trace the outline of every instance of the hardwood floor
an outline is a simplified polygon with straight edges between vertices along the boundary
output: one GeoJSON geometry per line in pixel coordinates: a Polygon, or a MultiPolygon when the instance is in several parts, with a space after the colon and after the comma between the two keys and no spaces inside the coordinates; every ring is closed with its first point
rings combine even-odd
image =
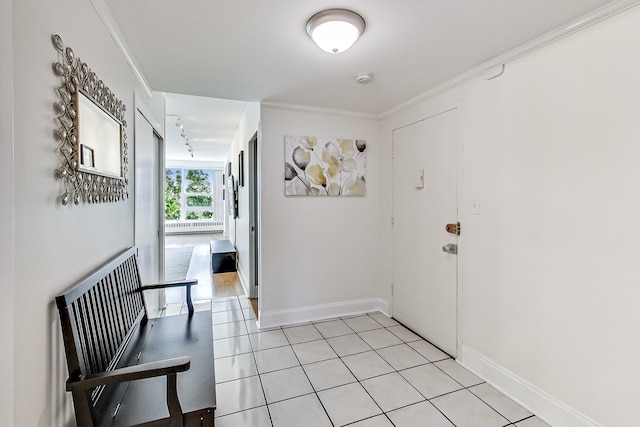
{"type": "Polygon", "coordinates": [[[238,276],[237,272],[231,272],[227,273],[219,273],[213,274],[213,297],[216,298],[231,296],[244,295],[244,291],[238,276]]]}
{"type": "Polygon", "coordinates": [[[256,319],[258,319],[258,299],[256,298],[251,298],[253,299],[249,299],[249,301],[251,305],[252,310],[256,319]]]}
{"type": "MultiPolygon", "coordinates": [[[[245,295],[244,291],[237,272],[212,274],[210,264],[211,260],[209,242],[213,240],[226,239],[222,233],[213,233],[209,234],[169,235],[165,236],[165,248],[174,247],[194,247],[187,278],[197,278],[199,283],[197,287],[193,289],[192,294],[194,301],[203,300],[213,300],[226,297],[245,295]]],[[[168,289],[166,293],[167,305],[184,301],[184,291],[179,289],[168,289]]],[[[249,301],[256,317],[258,316],[258,299],[250,299],[249,301]]]]}

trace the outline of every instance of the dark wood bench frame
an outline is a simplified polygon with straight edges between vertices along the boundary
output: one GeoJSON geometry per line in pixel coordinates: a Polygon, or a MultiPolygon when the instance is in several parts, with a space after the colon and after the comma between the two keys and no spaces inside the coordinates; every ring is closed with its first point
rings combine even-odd
{"type": "Polygon", "coordinates": [[[132,423],[141,426],[214,426],[215,386],[211,310],[195,312],[191,297],[191,286],[196,285],[198,280],[191,280],[146,286],[142,286],[137,265],[136,248],[131,247],[115,257],[94,272],[71,287],[55,299],[59,311],[69,374],[66,390],[72,392],[77,425],[84,427],[96,427],[106,425],[132,425],[130,420],[148,416],[140,412],[152,412],[152,418],[132,423]],[[185,286],[189,314],[152,319],[148,315],[142,291],[177,286],[185,286]],[[125,401],[127,409],[119,417],[118,412],[125,401]],[[188,384],[177,383],[182,378],[188,378],[188,384]],[[167,336],[171,337],[171,343],[164,342],[167,336]]]}

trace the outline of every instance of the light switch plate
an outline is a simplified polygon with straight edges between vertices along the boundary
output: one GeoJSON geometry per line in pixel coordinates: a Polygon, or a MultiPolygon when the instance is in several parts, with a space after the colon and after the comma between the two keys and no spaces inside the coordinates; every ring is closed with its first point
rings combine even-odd
{"type": "Polygon", "coordinates": [[[476,197],[474,198],[472,198],[471,203],[470,214],[473,215],[479,215],[480,213],[480,199],[476,197]]]}
{"type": "Polygon", "coordinates": [[[414,178],[414,186],[417,188],[424,188],[424,169],[421,169],[417,170],[415,175],[414,178]]]}

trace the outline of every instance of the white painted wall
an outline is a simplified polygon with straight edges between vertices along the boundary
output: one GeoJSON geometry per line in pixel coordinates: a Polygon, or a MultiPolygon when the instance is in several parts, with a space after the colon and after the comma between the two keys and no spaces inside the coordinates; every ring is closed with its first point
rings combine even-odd
{"type": "Polygon", "coordinates": [[[262,138],[261,143],[260,200],[261,209],[260,264],[260,326],[265,327],[278,323],[299,321],[331,314],[345,314],[351,310],[388,308],[388,277],[385,273],[385,267],[390,261],[381,256],[385,249],[379,237],[389,228],[390,216],[384,217],[382,208],[389,203],[389,195],[381,191],[382,182],[390,179],[389,160],[381,143],[379,122],[375,120],[331,113],[295,111],[263,105],[261,115],[262,138]],[[359,138],[367,140],[367,197],[284,197],[284,135],[306,135],[324,137],[359,138]]]}
{"type": "Polygon", "coordinates": [[[245,185],[242,187],[238,186],[238,219],[229,218],[229,231],[230,239],[234,244],[237,250],[238,268],[238,272],[246,292],[248,295],[249,273],[250,269],[249,260],[249,233],[250,229],[249,220],[249,198],[248,175],[248,143],[252,136],[257,132],[260,120],[260,106],[256,103],[248,103],[244,113],[241,119],[235,136],[232,143],[231,152],[232,173],[237,183],[238,179],[238,165],[239,163],[238,156],[241,150],[244,151],[244,173],[245,185]]]}
{"type": "MultiPolygon", "coordinates": [[[[133,151],[133,92],[142,90],[90,2],[83,0],[62,0],[54,2],[43,2],[39,0],[21,0],[13,3],[14,88],[15,172],[15,283],[9,293],[14,292],[14,361],[12,369],[16,376],[14,395],[14,425],[47,427],[69,425],[70,399],[64,389],[67,376],[57,315],[53,300],[57,294],[119,251],[133,244],[133,164],[129,163],[130,197],[126,202],[62,207],[58,201],[61,184],[53,175],[60,162],[55,154],[59,144],[53,139],[55,88],[60,82],[52,70],[52,63],[59,59],[51,41],[51,34],[57,33],[98,75],[127,106],[129,151],[133,151]]],[[[10,191],[2,182],[2,195],[10,191]]],[[[2,166],[6,163],[3,144],[2,166]]],[[[3,98],[2,117],[6,117],[3,98]]]]}
{"type": "Polygon", "coordinates": [[[0,194],[0,219],[0,270],[2,274],[2,280],[0,285],[3,295],[0,299],[0,340],[3,344],[0,353],[0,378],[4,378],[0,383],[0,411],[5,425],[10,426],[14,424],[14,389],[15,373],[13,368],[15,359],[14,334],[14,309],[16,305],[15,292],[14,247],[14,226],[13,222],[14,208],[14,157],[13,112],[13,8],[11,0],[0,0],[0,51],[3,59],[0,63],[0,137],[0,194]]]}
{"type": "Polygon", "coordinates": [[[386,143],[390,143],[390,130],[400,123],[461,102],[461,130],[464,144],[461,217],[463,233],[460,240],[462,268],[462,362],[473,368],[547,419],[553,426],[618,426],[635,424],[640,417],[638,401],[640,306],[640,248],[637,243],[640,233],[640,166],[640,107],[640,44],[640,7],[636,7],[507,64],[504,76],[490,81],[479,78],[385,120],[386,143]],[[481,215],[470,215],[470,202],[479,196],[481,215]]]}

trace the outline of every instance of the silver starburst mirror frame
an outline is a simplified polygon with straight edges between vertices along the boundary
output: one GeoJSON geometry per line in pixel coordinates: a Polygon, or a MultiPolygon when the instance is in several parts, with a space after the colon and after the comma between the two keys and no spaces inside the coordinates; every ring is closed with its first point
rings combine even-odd
{"type": "Polygon", "coordinates": [[[61,85],[56,88],[58,99],[54,104],[57,127],[54,131],[54,136],[59,143],[58,152],[61,165],[56,171],[56,176],[63,181],[60,203],[65,206],[71,201],[76,205],[82,202],[93,203],[122,201],[128,198],[128,182],[126,175],[128,168],[126,125],[125,115],[126,107],[83,61],[77,58],[70,47],[65,48],[60,35],[52,35],[52,42],[59,55],[58,61],[53,63],[53,71],[61,79],[61,85]]]}

